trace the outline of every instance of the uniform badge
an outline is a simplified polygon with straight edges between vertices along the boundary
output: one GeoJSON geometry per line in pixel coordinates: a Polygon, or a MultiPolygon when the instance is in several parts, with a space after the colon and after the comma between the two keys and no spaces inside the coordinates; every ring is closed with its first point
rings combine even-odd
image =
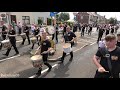
{"type": "Polygon", "coordinates": [[[46,45],[46,43],[43,43],[43,45],[46,45]]]}
{"type": "Polygon", "coordinates": [[[118,60],[118,56],[111,56],[111,59],[114,61],[118,60]]]}

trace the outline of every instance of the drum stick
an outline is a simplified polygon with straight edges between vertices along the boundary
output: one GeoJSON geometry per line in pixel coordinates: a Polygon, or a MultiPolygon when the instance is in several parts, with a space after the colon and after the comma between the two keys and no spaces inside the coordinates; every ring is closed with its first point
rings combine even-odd
{"type": "Polygon", "coordinates": [[[38,51],[41,47],[40,45],[36,50],[35,54],[33,55],[36,55],[38,51]]]}
{"type": "Polygon", "coordinates": [[[106,72],[110,72],[108,71],[103,71],[106,72]]]}

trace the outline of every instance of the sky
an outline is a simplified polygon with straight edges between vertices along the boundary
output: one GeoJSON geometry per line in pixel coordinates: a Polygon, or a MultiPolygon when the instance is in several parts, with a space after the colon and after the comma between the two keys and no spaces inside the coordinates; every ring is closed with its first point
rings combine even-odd
{"type": "MultiPolygon", "coordinates": [[[[115,18],[116,16],[117,20],[119,20],[120,22],[120,12],[96,12],[99,14],[103,16],[105,15],[105,16],[108,20],[110,17],[114,17],[115,18]]],[[[70,16],[70,18],[71,20],[75,18],[74,17],[73,12],[69,12],[70,16]]]]}

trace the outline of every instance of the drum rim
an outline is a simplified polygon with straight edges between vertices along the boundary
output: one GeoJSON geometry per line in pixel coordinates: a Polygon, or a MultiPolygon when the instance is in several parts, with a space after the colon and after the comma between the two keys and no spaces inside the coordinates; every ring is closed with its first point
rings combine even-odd
{"type": "Polygon", "coordinates": [[[30,58],[32,62],[33,61],[41,61],[42,57],[41,55],[35,55],[30,58]],[[36,60],[35,59],[31,59],[36,56],[40,56],[40,58],[36,60]]]}

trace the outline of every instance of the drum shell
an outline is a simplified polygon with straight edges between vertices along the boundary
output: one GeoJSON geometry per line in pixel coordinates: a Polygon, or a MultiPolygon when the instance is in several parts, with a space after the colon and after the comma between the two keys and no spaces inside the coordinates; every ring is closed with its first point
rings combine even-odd
{"type": "Polygon", "coordinates": [[[37,60],[32,60],[31,58],[31,62],[33,66],[33,67],[38,68],[42,66],[43,62],[42,57],[41,58],[37,60]]]}
{"type": "Polygon", "coordinates": [[[51,34],[51,35],[55,33],[55,29],[54,26],[47,26],[47,28],[46,29],[49,34],[51,34]]]}
{"type": "Polygon", "coordinates": [[[40,60],[36,62],[31,61],[33,62],[32,63],[33,67],[37,68],[42,67],[43,62],[44,61],[40,60]]]}
{"type": "Polygon", "coordinates": [[[72,50],[71,45],[68,44],[68,47],[64,48],[66,47],[63,47],[63,51],[66,53],[70,53],[72,50]]]}
{"type": "Polygon", "coordinates": [[[5,40],[1,42],[4,49],[5,48],[10,48],[11,46],[11,44],[9,40],[5,40]]]}
{"type": "Polygon", "coordinates": [[[26,34],[24,33],[19,35],[24,39],[26,39],[26,34]]]}
{"type": "Polygon", "coordinates": [[[30,39],[32,40],[31,41],[33,44],[37,42],[37,41],[36,37],[34,37],[30,39]]]}

